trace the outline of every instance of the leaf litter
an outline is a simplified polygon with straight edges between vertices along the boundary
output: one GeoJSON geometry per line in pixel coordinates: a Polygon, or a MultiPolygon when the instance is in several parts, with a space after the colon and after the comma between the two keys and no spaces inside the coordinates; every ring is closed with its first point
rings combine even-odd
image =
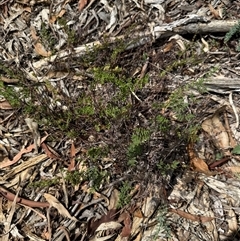
{"type": "MultiPolygon", "coordinates": [[[[2,230],[4,240],[28,238],[34,240],[62,240],[66,237],[71,240],[168,240],[169,236],[177,240],[222,240],[226,238],[237,239],[239,208],[239,162],[237,146],[239,139],[239,133],[234,117],[239,110],[232,93],[240,87],[237,82],[238,74],[236,52],[233,46],[237,44],[233,41],[229,44],[230,54],[220,44],[215,46],[212,41],[219,38],[215,34],[220,23],[226,33],[237,21],[233,19],[230,23],[224,13],[224,7],[233,3],[226,1],[224,6],[216,2],[206,3],[200,1],[190,4],[186,1],[81,1],[76,2],[64,1],[50,4],[46,1],[3,2],[1,5],[4,10],[0,16],[1,51],[0,60],[8,66],[14,65],[17,71],[22,71],[30,89],[41,83],[46,83],[46,88],[39,87],[37,91],[43,96],[35,101],[36,106],[45,105],[57,115],[59,109],[65,110],[68,108],[62,96],[75,97],[83,90],[90,94],[87,78],[94,78],[88,70],[74,63],[74,58],[80,58],[92,48],[104,46],[104,37],[109,37],[111,43],[121,40],[126,41],[127,51],[117,61],[115,71],[121,66],[127,67],[133,78],[139,74],[139,80],[149,74],[152,83],[147,84],[143,94],[131,88],[131,94],[134,98],[135,117],[131,119],[132,123],[120,123],[121,129],[125,124],[131,131],[131,126],[147,125],[154,111],[149,109],[148,102],[156,99],[160,102],[168,103],[169,93],[173,92],[179,85],[202,78],[216,64],[219,73],[209,78],[206,87],[209,92],[201,94],[194,88],[188,91],[202,102],[197,106],[191,106],[201,124],[201,129],[195,134],[199,137],[187,143],[178,151],[182,142],[177,143],[179,147],[170,147],[173,140],[164,142],[161,133],[153,133],[150,138],[150,144],[143,160],[139,159],[139,165],[144,171],[126,169],[122,154],[127,135],[110,128],[109,134],[103,122],[97,135],[90,127],[87,134],[79,131],[79,138],[71,139],[52,129],[50,135],[46,135],[44,127],[39,128],[37,122],[32,118],[19,116],[13,105],[5,99],[0,101],[1,141],[1,177],[1,220],[5,220],[2,230]],[[196,40],[197,46],[192,46],[201,58],[201,63],[194,66],[174,67],[172,71],[165,62],[174,59],[178,51],[188,51],[189,40],[185,32],[196,34],[197,25],[203,29],[203,36],[196,40]],[[101,183],[97,191],[93,189],[94,182],[88,180],[94,172],[89,163],[90,148],[103,149],[105,143],[117,143],[110,154],[102,158],[95,157],[102,171],[115,167],[112,176],[105,179],[105,183],[101,183]],[[181,160],[181,170],[161,176],[152,163],[162,157],[171,161],[175,159],[181,160]],[[129,180],[133,189],[130,193],[131,200],[128,205],[118,208],[120,186],[123,180],[129,180]],[[33,187],[26,185],[37,180],[48,181],[54,177],[59,181],[55,184],[42,187],[33,187]],[[63,169],[71,174],[80,181],[72,185],[64,181],[63,169]],[[165,76],[166,88],[159,81],[159,73],[160,69],[167,70],[165,76]],[[72,47],[70,36],[72,29],[79,41],[72,47]],[[228,76],[229,85],[223,84],[221,76],[228,76]],[[25,214],[25,208],[28,206],[36,211],[25,214]],[[218,154],[222,157],[222,163],[214,163],[218,154]],[[149,55],[144,61],[140,61],[142,53],[149,55]],[[53,33],[50,39],[44,39],[44,30],[46,35],[53,33]],[[88,170],[92,171],[87,177],[82,174],[88,170]],[[37,211],[48,216],[47,222],[44,215],[38,215],[37,211]],[[114,154],[118,144],[121,148],[114,154]],[[65,18],[65,23],[58,20],[65,18]],[[131,62],[131,55],[136,57],[131,62]],[[109,139],[110,130],[113,134],[109,139]],[[102,160],[108,160],[108,164],[102,160]]],[[[15,85],[21,80],[21,76],[8,72],[0,64],[0,80],[5,85],[15,85]]],[[[103,96],[106,103],[116,90],[111,86],[102,85],[94,90],[97,103],[103,96]]],[[[176,110],[167,111],[163,107],[159,112],[166,114],[178,126],[176,110]]],[[[81,129],[86,128],[87,122],[82,119],[78,123],[81,129]]],[[[231,16],[238,15],[237,10],[230,9],[231,16]]],[[[190,103],[190,98],[185,94],[185,103],[190,103]]]]}

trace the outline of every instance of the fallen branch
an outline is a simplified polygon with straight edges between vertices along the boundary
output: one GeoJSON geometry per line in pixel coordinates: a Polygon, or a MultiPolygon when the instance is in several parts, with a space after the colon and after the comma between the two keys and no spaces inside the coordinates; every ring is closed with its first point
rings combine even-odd
{"type": "MultiPolygon", "coordinates": [[[[181,26],[180,26],[173,28],[173,31],[164,32],[159,38],[168,37],[173,35],[176,34],[184,35],[185,34],[197,34],[216,33],[225,33],[229,32],[232,27],[238,23],[238,20],[215,20],[208,23],[194,23],[181,26]]],[[[160,28],[156,27],[155,30],[155,31],[159,31],[162,27],[160,28]]]]}
{"type": "MultiPolygon", "coordinates": [[[[185,35],[183,34],[217,33],[225,33],[229,31],[232,27],[238,23],[238,20],[216,20],[208,22],[201,23],[206,20],[201,20],[202,22],[198,22],[201,17],[193,16],[192,19],[188,18],[177,21],[172,22],[172,23],[159,26],[153,26],[152,30],[148,30],[145,32],[137,32],[131,36],[131,41],[125,35],[121,35],[116,37],[111,37],[108,39],[109,43],[113,43],[119,40],[126,40],[128,41],[127,45],[129,50],[136,47],[140,46],[148,42],[153,42],[158,39],[167,38],[176,34],[185,35]]],[[[56,55],[52,55],[51,57],[47,57],[36,62],[32,64],[35,69],[39,69],[52,63],[58,58],[64,59],[70,55],[78,57],[84,55],[88,51],[92,49],[97,46],[101,46],[103,42],[99,41],[95,41],[90,43],[77,47],[70,51],[70,50],[59,51],[56,55]]],[[[37,77],[35,77],[34,71],[29,73],[25,72],[28,74],[28,78],[35,81],[38,81],[37,77]]]]}
{"type": "MultiPolygon", "coordinates": [[[[16,202],[16,203],[23,204],[30,207],[49,207],[49,203],[47,202],[42,202],[34,201],[26,199],[19,197],[17,197],[16,202]]],[[[0,195],[10,201],[14,201],[14,200],[16,196],[15,194],[14,194],[2,187],[0,187],[0,195]]]]}

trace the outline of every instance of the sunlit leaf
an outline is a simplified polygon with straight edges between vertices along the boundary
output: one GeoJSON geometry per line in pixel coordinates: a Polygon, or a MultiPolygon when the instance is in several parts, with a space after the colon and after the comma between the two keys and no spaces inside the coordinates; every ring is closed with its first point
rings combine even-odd
{"type": "Polygon", "coordinates": [[[53,196],[51,194],[45,193],[44,196],[47,201],[52,207],[56,208],[61,215],[75,221],[79,221],[74,217],[72,216],[71,215],[65,207],[53,196]]]}

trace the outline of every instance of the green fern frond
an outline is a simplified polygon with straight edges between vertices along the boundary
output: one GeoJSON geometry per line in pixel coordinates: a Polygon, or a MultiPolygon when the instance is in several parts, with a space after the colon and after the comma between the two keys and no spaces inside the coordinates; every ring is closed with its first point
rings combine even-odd
{"type": "Polygon", "coordinates": [[[143,147],[144,143],[150,139],[151,132],[149,130],[142,128],[138,128],[136,129],[135,129],[133,134],[132,135],[130,144],[127,151],[128,161],[129,159],[128,164],[130,165],[134,165],[136,161],[136,157],[142,154],[143,150],[143,147]]]}
{"type": "Polygon", "coordinates": [[[238,35],[240,32],[240,21],[238,21],[238,23],[233,26],[230,30],[225,36],[224,41],[224,43],[227,43],[234,35],[238,35]]]}

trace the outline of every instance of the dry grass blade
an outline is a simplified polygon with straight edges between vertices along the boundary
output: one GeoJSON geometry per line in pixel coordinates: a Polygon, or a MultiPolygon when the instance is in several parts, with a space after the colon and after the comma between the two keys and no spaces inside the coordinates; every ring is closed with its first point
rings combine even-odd
{"type": "Polygon", "coordinates": [[[215,217],[208,217],[200,215],[195,215],[185,212],[181,210],[169,209],[170,212],[173,212],[183,217],[192,221],[203,222],[201,223],[208,222],[212,221],[215,217]]]}
{"type": "Polygon", "coordinates": [[[76,153],[76,149],[74,143],[75,142],[72,142],[70,152],[70,163],[68,167],[68,170],[71,171],[75,170],[75,165],[76,165],[75,161],[76,153]]]}

